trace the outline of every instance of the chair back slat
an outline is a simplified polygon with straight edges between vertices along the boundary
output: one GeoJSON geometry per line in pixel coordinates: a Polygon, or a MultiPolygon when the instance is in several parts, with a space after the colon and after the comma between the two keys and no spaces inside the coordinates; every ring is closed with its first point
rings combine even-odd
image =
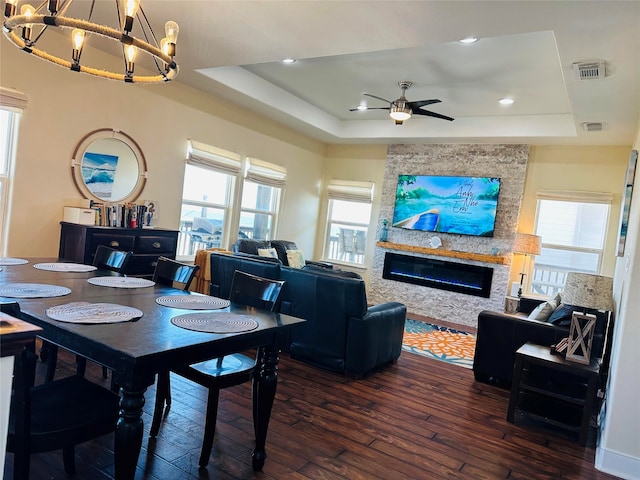
{"type": "Polygon", "coordinates": [[[268,279],[263,277],[236,270],[234,274],[229,298],[232,302],[272,311],[276,311],[279,304],[283,286],[285,282],[281,280],[268,279]]]}
{"type": "Polygon", "coordinates": [[[152,280],[157,283],[184,290],[188,290],[195,275],[199,268],[198,265],[185,264],[165,257],[159,257],[153,275],[152,280]]]}
{"type": "Polygon", "coordinates": [[[104,269],[124,274],[127,263],[132,255],[132,251],[123,251],[114,249],[100,244],[97,248],[95,256],[92,265],[100,269],[104,269]]]}

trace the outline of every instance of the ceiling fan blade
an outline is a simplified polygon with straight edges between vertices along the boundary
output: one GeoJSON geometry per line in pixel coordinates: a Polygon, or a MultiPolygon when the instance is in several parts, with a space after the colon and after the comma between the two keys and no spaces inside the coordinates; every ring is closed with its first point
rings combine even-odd
{"type": "Polygon", "coordinates": [[[387,103],[391,104],[394,102],[385,99],[381,97],[374,95],[366,93],[362,94],[366,96],[367,96],[383,101],[387,103]]]}
{"type": "Polygon", "coordinates": [[[348,111],[358,111],[377,110],[389,110],[389,107],[368,107],[363,109],[359,108],[353,108],[348,111]]]}
{"type": "Polygon", "coordinates": [[[428,111],[426,110],[418,109],[413,111],[413,113],[419,115],[428,116],[445,120],[452,121],[455,119],[453,118],[433,112],[428,111]]]}
{"type": "Polygon", "coordinates": [[[431,99],[427,100],[424,100],[408,102],[410,104],[411,108],[419,108],[424,106],[433,104],[437,103],[441,103],[441,100],[437,99],[431,99]]]}

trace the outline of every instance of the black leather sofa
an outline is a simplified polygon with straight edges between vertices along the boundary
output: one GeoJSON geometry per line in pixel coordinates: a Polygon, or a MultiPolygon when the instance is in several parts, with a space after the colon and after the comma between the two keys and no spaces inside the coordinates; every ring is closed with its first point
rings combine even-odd
{"type": "Polygon", "coordinates": [[[242,255],[211,252],[211,294],[223,298],[228,298],[233,272],[239,270],[268,278],[285,280],[279,312],[308,320],[305,324],[292,330],[284,348],[294,358],[324,369],[343,373],[351,377],[359,378],[386,364],[396,361],[401,352],[406,314],[406,306],[396,301],[368,307],[364,281],[352,272],[335,271],[311,266],[298,269],[285,266],[278,262],[242,255]]]}
{"type": "MultiPolygon", "coordinates": [[[[505,387],[510,387],[511,383],[516,350],[528,341],[541,345],[550,346],[558,343],[561,339],[569,336],[569,321],[562,321],[559,325],[527,318],[528,314],[543,300],[522,297],[519,303],[518,313],[513,315],[500,312],[485,310],[479,313],[473,369],[476,380],[505,387]]],[[[597,318],[592,348],[592,356],[600,357],[604,354],[605,336],[608,327],[606,317],[604,313],[591,312],[596,314],[597,318]]],[[[576,307],[566,306],[570,309],[576,307]]]]}

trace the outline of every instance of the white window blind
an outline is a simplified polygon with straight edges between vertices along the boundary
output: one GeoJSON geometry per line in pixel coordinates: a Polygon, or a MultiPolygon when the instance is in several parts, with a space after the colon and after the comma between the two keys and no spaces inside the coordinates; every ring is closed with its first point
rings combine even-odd
{"type": "Polygon", "coordinates": [[[253,158],[248,158],[248,166],[246,174],[246,180],[256,183],[277,188],[283,188],[286,183],[286,177],[287,173],[284,167],[277,165],[253,158]]]}
{"type": "Polygon", "coordinates": [[[327,188],[328,190],[328,197],[332,200],[341,200],[368,203],[372,203],[374,184],[371,182],[336,180],[330,180],[327,188]]]}
{"type": "Polygon", "coordinates": [[[27,106],[28,101],[28,97],[23,93],[17,90],[5,87],[0,86],[0,108],[11,111],[17,113],[21,113],[27,106]]]}
{"type": "Polygon", "coordinates": [[[240,155],[198,142],[189,139],[187,157],[187,163],[193,165],[210,169],[222,173],[232,175],[236,175],[240,173],[242,169],[242,158],[240,155]]]}
{"type": "Polygon", "coordinates": [[[537,192],[537,198],[541,200],[568,201],[586,203],[611,204],[613,195],[611,193],[603,192],[571,191],[559,191],[544,190],[537,192]]]}

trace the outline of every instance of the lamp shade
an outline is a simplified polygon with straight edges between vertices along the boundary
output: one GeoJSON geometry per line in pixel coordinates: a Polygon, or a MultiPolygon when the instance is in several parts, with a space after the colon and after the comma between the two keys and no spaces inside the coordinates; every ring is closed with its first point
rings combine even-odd
{"type": "Polygon", "coordinates": [[[516,233],[513,249],[514,253],[524,254],[531,255],[539,255],[541,252],[541,237],[536,235],[523,233],[516,233]]]}
{"type": "Polygon", "coordinates": [[[573,272],[568,272],[566,279],[564,289],[561,295],[562,303],[589,309],[609,311],[613,311],[613,278],[592,274],[573,272]]]}

